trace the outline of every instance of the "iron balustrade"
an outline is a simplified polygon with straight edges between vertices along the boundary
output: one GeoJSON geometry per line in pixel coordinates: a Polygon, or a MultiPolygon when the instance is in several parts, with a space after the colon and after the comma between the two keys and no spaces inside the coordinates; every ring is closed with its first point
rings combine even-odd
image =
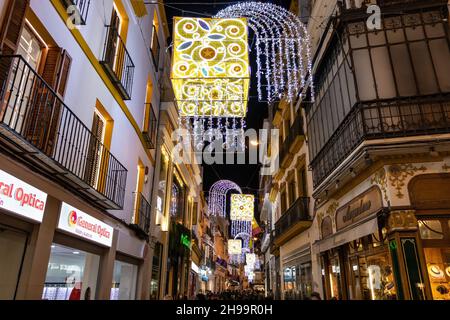
{"type": "MultiPolygon", "coordinates": [[[[86,24],[91,0],[62,0],[63,5],[64,4],[66,8],[70,8],[72,5],[76,9],[79,19],[80,17],[80,22],[81,26],[86,24]]],[[[70,10],[69,12],[69,16],[71,14],[70,10]]],[[[76,19],[75,21],[75,25],[77,23],[76,19]]]]}
{"type": "Polygon", "coordinates": [[[110,152],[102,143],[66,105],[58,95],[20,55],[0,55],[0,136],[16,141],[24,148],[32,149],[47,162],[50,158],[52,168],[57,164],[58,171],[65,175],[70,173],[72,177],[65,179],[72,185],[76,182],[84,189],[94,190],[112,203],[103,205],[110,209],[123,209],[127,170],[110,152]]]}
{"type": "Polygon", "coordinates": [[[157,30],[155,25],[153,25],[152,36],[152,41],[150,50],[151,50],[153,62],[155,67],[155,72],[158,72],[159,62],[160,50],[160,46],[158,38],[157,30]]]}
{"type": "Polygon", "coordinates": [[[131,99],[135,66],[127,49],[125,43],[122,39],[117,28],[110,26],[106,26],[106,36],[102,60],[100,61],[108,75],[120,93],[124,100],[129,100],[131,99]]]}
{"type": "Polygon", "coordinates": [[[309,214],[309,197],[299,197],[290,208],[285,211],[275,224],[275,227],[271,236],[271,240],[275,240],[275,239],[288,231],[292,226],[298,222],[303,221],[311,221],[311,218],[309,214]]]}
{"type": "Polygon", "coordinates": [[[142,231],[147,237],[150,230],[151,209],[151,205],[143,195],[139,192],[134,192],[135,202],[135,206],[134,210],[135,215],[132,224],[138,227],[140,231],[142,231]]]}
{"type": "MultiPolygon", "coordinates": [[[[359,103],[355,106],[333,135],[310,164],[313,170],[314,186],[318,186],[341,162],[365,140],[376,139],[384,139],[400,137],[446,133],[450,132],[450,94],[440,94],[429,96],[419,96],[407,98],[383,100],[359,103]]],[[[390,143],[385,140],[385,144],[390,143]]]]}
{"type": "Polygon", "coordinates": [[[153,109],[153,107],[151,103],[146,103],[145,106],[146,110],[148,110],[148,122],[144,131],[143,130],[143,135],[146,143],[146,147],[149,149],[154,149],[156,148],[157,126],[157,119],[153,109]]]}
{"type": "Polygon", "coordinates": [[[280,159],[282,163],[283,161],[290,152],[291,145],[292,145],[297,137],[303,135],[303,120],[301,115],[297,115],[294,121],[294,122],[290,128],[287,136],[285,140],[284,140],[280,149],[280,159]]]}

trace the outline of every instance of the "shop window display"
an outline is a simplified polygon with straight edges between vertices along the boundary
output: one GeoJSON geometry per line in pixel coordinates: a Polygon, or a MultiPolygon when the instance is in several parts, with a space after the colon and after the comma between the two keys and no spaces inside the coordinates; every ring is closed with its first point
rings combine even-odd
{"type": "Polygon", "coordinates": [[[112,287],[110,297],[111,300],[134,300],[135,298],[138,267],[135,265],[116,260],[114,266],[114,275],[112,287]]]}
{"type": "Polygon", "coordinates": [[[450,247],[449,242],[450,220],[446,219],[437,219],[433,220],[419,220],[419,231],[424,249],[424,254],[433,300],[450,300],[450,247]]]}
{"type": "Polygon", "coordinates": [[[96,290],[100,259],[98,255],[93,254],[76,249],[63,246],[53,243],[51,251],[42,298],[46,300],[86,300],[95,299],[95,294],[96,290]]]}

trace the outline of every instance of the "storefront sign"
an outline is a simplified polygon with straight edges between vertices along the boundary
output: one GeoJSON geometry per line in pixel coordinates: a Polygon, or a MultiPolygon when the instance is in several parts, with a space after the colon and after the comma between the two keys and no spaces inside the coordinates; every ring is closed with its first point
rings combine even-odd
{"type": "Polygon", "coordinates": [[[112,245],[113,227],[112,227],[93,217],[63,202],[62,205],[58,224],[58,228],[65,231],[78,236],[109,247],[112,245]]]}
{"type": "Polygon", "coordinates": [[[182,234],[180,239],[180,243],[190,249],[191,247],[191,241],[189,240],[189,236],[185,234],[182,234]]]}
{"type": "Polygon", "coordinates": [[[340,230],[380,210],[383,206],[382,201],[382,197],[381,192],[378,187],[373,187],[368,190],[351,201],[347,204],[340,208],[336,212],[336,229],[340,230]]]}
{"type": "Polygon", "coordinates": [[[42,222],[44,212],[47,198],[47,194],[36,188],[28,184],[1,170],[0,171],[0,207],[8,211],[33,220],[38,222],[42,222]]]}
{"type": "Polygon", "coordinates": [[[198,274],[200,273],[199,267],[193,262],[191,262],[191,269],[198,274]]]}

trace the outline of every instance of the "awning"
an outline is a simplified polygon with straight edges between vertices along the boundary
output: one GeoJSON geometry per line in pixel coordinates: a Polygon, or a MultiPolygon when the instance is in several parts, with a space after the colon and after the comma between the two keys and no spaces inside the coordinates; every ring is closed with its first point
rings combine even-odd
{"type": "Polygon", "coordinates": [[[333,235],[328,238],[318,241],[313,244],[312,249],[313,253],[315,254],[326,251],[335,247],[337,247],[349,242],[360,238],[367,235],[377,232],[378,228],[377,215],[375,215],[357,225],[350,226],[350,229],[346,230],[345,229],[333,235]]]}

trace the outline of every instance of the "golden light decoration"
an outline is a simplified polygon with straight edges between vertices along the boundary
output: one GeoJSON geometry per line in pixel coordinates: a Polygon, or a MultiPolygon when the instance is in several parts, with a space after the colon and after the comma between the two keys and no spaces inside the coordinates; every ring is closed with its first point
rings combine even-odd
{"type": "Polygon", "coordinates": [[[228,254],[231,255],[240,255],[242,252],[242,244],[241,240],[237,239],[229,239],[228,242],[228,254]]]}
{"type": "Polygon", "coordinates": [[[174,51],[172,64],[171,77],[173,88],[179,111],[181,117],[207,116],[222,117],[242,117],[246,116],[250,77],[248,50],[248,31],[246,18],[223,19],[219,18],[198,18],[174,17],[174,51]]]}
{"type": "MultiPolygon", "coordinates": [[[[233,221],[252,221],[254,214],[254,195],[246,194],[231,194],[231,200],[230,219],[233,221]]],[[[250,226],[251,229],[251,223],[250,226]]]]}

